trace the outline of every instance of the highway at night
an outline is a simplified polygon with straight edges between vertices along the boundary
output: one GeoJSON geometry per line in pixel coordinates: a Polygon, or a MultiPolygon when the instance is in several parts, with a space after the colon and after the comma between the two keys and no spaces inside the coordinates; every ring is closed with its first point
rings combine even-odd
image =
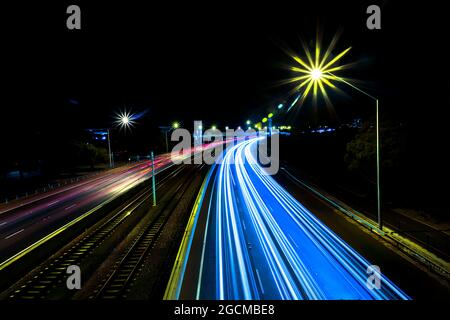
{"type": "MultiPolygon", "coordinates": [[[[11,204],[1,209],[0,218],[0,270],[6,267],[17,258],[38,246],[43,240],[47,241],[51,239],[53,233],[61,231],[87,216],[116,197],[127,192],[144,180],[150,177],[151,169],[150,162],[146,161],[120,167],[100,174],[88,179],[63,187],[43,196],[38,195],[30,199],[26,199],[19,203],[11,204]]],[[[170,156],[166,155],[155,159],[155,171],[160,172],[173,164],[170,160],[170,156]]]]}
{"type": "Polygon", "coordinates": [[[446,147],[448,143],[448,63],[426,68],[426,61],[434,61],[447,52],[447,11],[434,3],[416,4],[393,1],[358,2],[319,0],[315,1],[235,2],[157,2],[96,4],[92,1],[11,3],[3,6],[4,31],[0,139],[0,309],[24,320],[38,315],[81,318],[122,319],[141,316],[151,319],[287,319],[312,315],[319,318],[387,317],[397,313],[408,320],[422,312],[432,319],[447,314],[450,297],[450,212],[448,202],[446,147]]]}
{"type": "Polygon", "coordinates": [[[208,195],[203,202],[201,211],[207,215],[200,218],[191,246],[192,255],[187,259],[184,271],[180,271],[182,281],[173,285],[172,297],[192,299],[385,299],[410,299],[405,293],[387,278],[381,275],[383,285],[381,290],[370,290],[366,287],[367,275],[366,271],[370,263],[343,241],[292,196],[271,177],[266,175],[254,157],[259,137],[236,144],[228,150],[210,178],[208,195]]]}

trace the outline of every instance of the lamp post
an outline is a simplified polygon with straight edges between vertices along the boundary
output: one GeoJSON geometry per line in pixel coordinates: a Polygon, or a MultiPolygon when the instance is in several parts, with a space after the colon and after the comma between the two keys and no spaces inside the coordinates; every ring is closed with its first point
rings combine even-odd
{"type": "MultiPolygon", "coordinates": [[[[329,102],[329,98],[324,87],[336,88],[332,81],[339,81],[348,85],[372,99],[376,102],[376,160],[377,170],[376,174],[377,194],[377,215],[379,228],[382,229],[381,207],[380,186],[380,150],[379,127],[379,103],[378,99],[369,94],[342,78],[334,75],[334,72],[344,69],[350,65],[337,65],[337,62],[350,51],[351,47],[349,47],[330,59],[330,54],[333,47],[331,44],[325,52],[325,54],[321,55],[320,40],[316,39],[315,54],[313,58],[305,46],[306,55],[308,56],[308,60],[304,60],[297,55],[291,55],[291,58],[296,61],[296,65],[291,67],[291,70],[296,73],[294,78],[288,79],[286,83],[297,83],[296,90],[302,89],[302,93],[298,95],[287,111],[289,111],[301,98],[300,103],[304,101],[310,92],[315,100],[320,91],[327,102],[329,102]]],[[[337,41],[336,36],[332,41],[337,41]]]]}
{"type": "MultiPolygon", "coordinates": [[[[111,136],[110,138],[111,132],[110,134],[111,129],[109,128],[105,128],[101,129],[88,129],[91,131],[105,131],[106,129],[107,135],[108,150],[109,156],[109,164],[110,168],[114,168],[114,159],[112,150],[111,145],[111,136]]],[[[117,116],[117,120],[115,121],[120,127],[124,127],[127,128],[131,126],[133,122],[133,120],[132,115],[126,114],[128,113],[124,113],[117,116]]]]}
{"type": "Polygon", "coordinates": [[[152,184],[153,202],[153,206],[156,206],[156,190],[155,173],[154,157],[154,153],[155,152],[151,151],[152,170],[152,184]]]}
{"type": "Polygon", "coordinates": [[[376,171],[377,205],[377,211],[378,227],[382,230],[381,206],[380,177],[380,139],[379,116],[379,100],[373,96],[352,84],[344,79],[333,74],[328,73],[340,81],[348,85],[354,89],[374,100],[376,104],[376,125],[375,123],[376,129],[376,165],[377,169],[376,171]]]}
{"type": "Polygon", "coordinates": [[[110,168],[113,168],[114,164],[113,165],[113,160],[111,147],[110,134],[110,129],[107,129],[107,133],[108,145],[109,156],[110,168]]]}
{"type": "Polygon", "coordinates": [[[173,126],[160,126],[159,128],[163,131],[165,135],[166,153],[168,153],[169,152],[168,147],[168,133],[173,130],[176,129],[178,129],[180,125],[179,124],[178,122],[175,122],[171,125],[173,126]]]}

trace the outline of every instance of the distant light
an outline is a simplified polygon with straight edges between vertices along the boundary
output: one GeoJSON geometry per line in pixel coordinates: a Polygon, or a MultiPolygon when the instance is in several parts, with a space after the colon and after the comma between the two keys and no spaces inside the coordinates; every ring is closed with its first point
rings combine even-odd
{"type": "Polygon", "coordinates": [[[212,130],[216,130],[216,126],[213,125],[211,128],[212,130]]]}
{"type": "Polygon", "coordinates": [[[200,124],[198,127],[199,130],[202,130],[203,128],[202,124],[201,126],[200,124]]]}
{"type": "Polygon", "coordinates": [[[273,113],[269,113],[268,116],[269,119],[273,117],[273,113]]]}
{"type": "Polygon", "coordinates": [[[178,122],[174,122],[172,125],[172,126],[174,129],[178,129],[179,127],[179,123],[178,122]]]}
{"type": "Polygon", "coordinates": [[[251,123],[250,119],[249,121],[248,119],[246,122],[247,125],[250,125],[251,123]]]}
{"type": "Polygon", "coordinates": [[[126,111],[124,111],[124,112],[116,114],[116,119],[115,123],[121,128],[124,128],[125,130],[128,128],[133,127],[133,126],[135,122],[134,120],[135,118],[134,114],[132,114],[126,111]]]}
{"type": "Polygon", "coordinates": [[[228,130],[230,128],[227,126],[226,125],[225,130],[228,130]]]}
{"type": "Polygon", "coordinates": [[[281,103],[280,103],[277,108],[280,109],[282,109],[284,105],[281,103]]]}
{"type": "Polygon", "coordinates": [[[237,129],[240,130],[241,130],[241,126],[238,126],[237,129]]]}
{"type": "Polygon", "coordinates": [[[268,120],[265,116],[262,120],[263,123],[266,123],[268,120]]]}
{"type": "Polygon", "coordinates": [[[102,140],[106,140],[106,136],[102,136],[101,140],[102,138],[102,140]]]}
{"type": "Polygon", "coordinates": [[[129,117],[127,116],[123,116],[121,119],[121,121],[124,125],[128,125],[130,121],[129,117]]]}

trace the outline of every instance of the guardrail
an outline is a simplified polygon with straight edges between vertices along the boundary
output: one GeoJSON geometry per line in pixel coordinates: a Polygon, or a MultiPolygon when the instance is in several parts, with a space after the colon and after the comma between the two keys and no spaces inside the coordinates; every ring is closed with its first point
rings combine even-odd
{"type": "Polygon", "coordinates": [[[333,197],[323,195],[326,193],[319,191],[303,182],[298,179],[284,168],[281,168],[289,177],[337,209],[344,214],[379,236],[382,239],[390,243],[412,258],[426,266],[428,270],[433,271],[450,281],[450,273],[449,262],[444,261],[415,242],[408,239],[411,244],[406,243],[396,236],[397,232],[386,227],[381,230],[372,220],[361,213],[350,208],[333,197]],[[425,254],[420,253],[418,249],[422,251],[427,253],[425,254]],[[415,249],[412,245],[413,243],[416,248],[415,249]]]}

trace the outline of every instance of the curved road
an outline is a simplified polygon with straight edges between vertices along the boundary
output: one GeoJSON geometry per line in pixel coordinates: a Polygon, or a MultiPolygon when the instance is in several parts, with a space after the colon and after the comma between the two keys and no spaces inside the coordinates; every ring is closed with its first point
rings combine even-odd
{"type": "Polygon", "coordinates": [[[199,211],[198,223],[193,236],[185,268],[182,272],[176,295],[170,298],[193,299],[361,299],[365,300],[378,299],[410,299],[406,294],[382,274],[374,273],[380,277],[381,285],[380,289],[369,289],[366,284],[368,277],[367,269],[371,264],[312,214],[309,210],[295,199],[259,166],[254,157],[259,138],[241,142],[227,150],[220,165],[218,165],[209,182],[209,188],[199,211]]]}

